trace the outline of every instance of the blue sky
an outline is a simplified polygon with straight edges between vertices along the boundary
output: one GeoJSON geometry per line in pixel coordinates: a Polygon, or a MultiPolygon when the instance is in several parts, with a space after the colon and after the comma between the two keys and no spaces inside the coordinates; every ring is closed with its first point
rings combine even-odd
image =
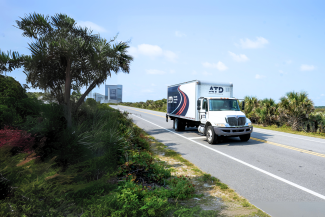
{"type": "MultiPolygon", "coordinates": [[[[50,15],[57,13],[64,13],[76,20],[78,24],[89,27],[96,33],[100,33],[101,37],[112,38],[118,33],[118,41],[130,41],[130,54],[134,56],[134,60],[131,65],[130,74],[114,74],[107,80],[106,84],[123,84],[123,101],[134,102],[166,98],[167,85],[198,79],[219,82],[232,82],[234,86],[234,97],[241,98],[247,95],[261,98],[272,98],[277,101],[288,91],[306,91],[316,106],[325,106],[324,72],[325,68],[324,54],[325,48],[325,16],[323,12],[325,8],[323,1],[143,1],[80,1],[76,2],[68,1],[6,1],[0,0],[0,50],[5,51],[10,50],[17,51],[22,54],[31,54],[27,47],[28,39],[21,36],[21,31],[13,27],[15,21],[26,14],[35,12],[50,15]]],[[[21,70],[17,70],[8,75],[15,77],[22,84],[26,83],[26,77],[21,70]]],[[[104,94],[104,85],[93,91],[104,94]]]]}

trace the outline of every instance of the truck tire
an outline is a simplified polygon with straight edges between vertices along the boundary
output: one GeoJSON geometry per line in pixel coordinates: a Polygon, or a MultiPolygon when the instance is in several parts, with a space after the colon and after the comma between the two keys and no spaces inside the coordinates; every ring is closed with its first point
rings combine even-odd
{"type": "Polygon", "coordinates": [[[250,134],[247,134],[239,136],[241,141],[244,141],[245,142],[249,140],[250,138],[250,134]]]}
{"type": "Polygon", "coordinates": [[[184,122],[180,119],[179,118],[175,118],[174,123],[174,127],[175,131],[183,131],[185,130],[185,126],[184,122]]]}
{"type": "Polygon", "coordinates": [[[209,144],[217,144],[218,142],[218,136],[216,135],[212,126],[208,126],[207,130],[206,131],[206,137],[209,144]]]}

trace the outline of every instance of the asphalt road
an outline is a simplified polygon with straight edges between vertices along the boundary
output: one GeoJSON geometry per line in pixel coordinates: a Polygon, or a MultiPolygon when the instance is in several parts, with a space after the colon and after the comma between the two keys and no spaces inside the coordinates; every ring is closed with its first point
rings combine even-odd
{"type": "Polygon", "coordinates": [[[257,207],[271,215],[276,217],[301,216],[311,217],[318,216],[325,216],[325,139],[321,139],[255,128],[248,142],[241,142],[238,137],[229,138],[217,145],[209,145],[204,136],[197,132],[197,128],[188,128],[182,132],[175,132],[172,128],[172,121],[166,122],[165,113],[142,109],[122,106],[111,106],[114,108],[131,113],[131,117],[138,126],[172,149],[180,153],[186,159],[198,166],[201,170],[210,174],[218,178],[248,200],[257,207]]]}

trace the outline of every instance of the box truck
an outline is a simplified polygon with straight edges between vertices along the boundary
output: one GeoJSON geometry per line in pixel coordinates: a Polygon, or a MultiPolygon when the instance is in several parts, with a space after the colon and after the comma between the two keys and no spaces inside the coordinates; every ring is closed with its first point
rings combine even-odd
{"type": "MultiPolygon", "coordinates": [[[[206,136],[207,140],[211,145],[219,142],[222,136],[234,137],[238,137],[243,141],[248,141],[253,130],[252,122],[246,117],[244,113],[240,111],[239,102],[233,95],[233,83],[221,83],[195,80],[174,85],[168,86],[167,91],[167,107],[166,122],[169,119],[173,120],[173,128],[177,131],[181,131],[185,130],[185,127],[198,127],[199,132],[206,136]]],[[[242,105],[242,109],[244,109],[245,104],[243,100],[242,105]]]]}

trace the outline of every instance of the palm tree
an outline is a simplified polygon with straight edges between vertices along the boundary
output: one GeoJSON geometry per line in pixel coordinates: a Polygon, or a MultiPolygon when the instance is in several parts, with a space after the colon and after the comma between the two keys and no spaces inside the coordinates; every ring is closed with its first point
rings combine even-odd
{"type": "Polygon", "coordinates": [[[78,27],[76,21],[64,14],[58,14],[50,17],[34,13],[27,16],[16,22],[19,29],[23,30],[23,36],[27,37],[33,40],[29,45],[32,56],[24,56],[23,60],[24,64],[24,72],[27,76],[27,80],[34,88],[37,87],[44,90],[50,90],[51,94],[56,96],[57,101],[65,107],[65,115],[69,128],[72,124],[71,115],[72,108],[70,99],[72,84],[77,87],[88,86],[86,92],[80,97],[75,106],[74,111],[83,103],[86,96],[92,89],[101,84],[110,76],[112,72],[118,73],[120,71],[129,73],[129,66],[133,58],[126,53],[129,47],[127,42],[121,42],[112,46],[111,44],[116,38],[116,37],[109,41],[101,38],[97,35],[93,35],[91,31],[86,28],[78,27]],[[65,89],[60,88],[63,84],[65,89]]]}
{"type": "Polygon", "coordinates": [[[259,100],[255,97],[246,96],[244,99],[245,103],[245,111],[244,111],[247,117],[248,118],[254,123],[258,122],[259,118],[256,112],[256,110],[259,106],[259,100]]]}
{"type": "Polygon", "coordinates": [[[264,98],[266,99],[261,100],[259,104],[260,107],[256,109],[257,116],[259,117],[259,122],[263,124],[263,126],[274,124],[277,119],[277,105],[274,100],[270,98],[271,99],[264,98]]]}
{"type": "Polygon", "coordinates": [[[314,110],[313,102],[308,98],[308,94],[305,92],[300,92],[300,93],[292,91],[293,92],[288,92],[285,96],[280,99],[279,107],[278,110],[280,118],[282,122],[286,122],[291,126],[293,130],[301,130],[302,128],[303,121],[307,120],[308,119],[308,115],[312,113],[314,110]]]}

